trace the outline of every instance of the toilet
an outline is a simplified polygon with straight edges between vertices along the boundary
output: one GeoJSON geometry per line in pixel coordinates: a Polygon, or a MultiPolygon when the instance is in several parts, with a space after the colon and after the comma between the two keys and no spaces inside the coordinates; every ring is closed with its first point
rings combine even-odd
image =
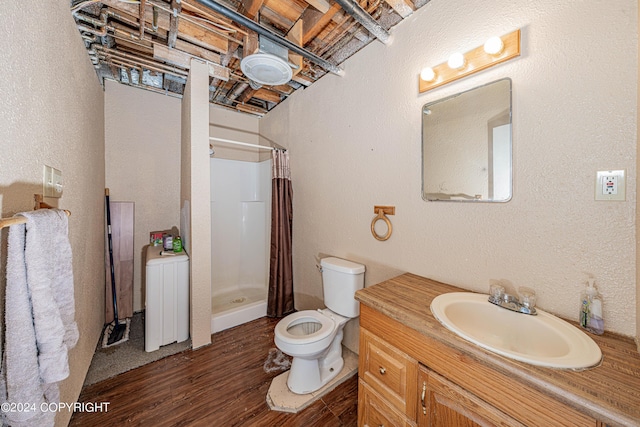
{"type": "Polygon", "coordinates": [[[364,278],[365,266],[339,258],[329,257],[321,260],[324,302],[327,308],[323,309],[296,312],[287,316],[278,322],[275,329],[275,344],[284,353],[293,358],[287,381],[289,390],[297,394],[307,394],[319,389],[333,379],[341,370],[343,366],[342,350],[343,328],[347,321],[360,315],[359,304],[354,298],[356,290],[364,288],[364,278]]]}

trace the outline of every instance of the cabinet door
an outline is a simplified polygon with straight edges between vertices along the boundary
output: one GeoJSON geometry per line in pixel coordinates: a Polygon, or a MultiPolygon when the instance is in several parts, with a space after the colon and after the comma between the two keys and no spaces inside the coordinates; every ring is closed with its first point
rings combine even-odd
{"type": "Polygon", "coordinates": [[[525,426],[485,402],[479,398],[420,364],[418,380],[420,401],[418,407],[418,426],[425,427],[439,427],[514,426],[524,427],[525,426]]]}
{"type": "Polygon", "coordinates": [[[416,424],[390,405],[376,392],[361,379],[359,380],[358,401],[358,426],[363,427],[415,427],[416,424]]]}

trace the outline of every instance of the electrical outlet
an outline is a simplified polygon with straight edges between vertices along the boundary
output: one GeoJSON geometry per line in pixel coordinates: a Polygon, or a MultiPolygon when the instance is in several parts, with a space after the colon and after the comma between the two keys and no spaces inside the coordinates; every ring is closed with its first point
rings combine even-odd
{"type": "Polygon", "coordinates": [[[43,193],[44,197],[58,198],[62,197],[63,188],[62,177],[62,172],[50,166],[44,165],[43,170],[43,193]]]}
{"type": "Polygon", "coordinates": [[[604,195],[618,195],[618,177],[615,175],[604,175],[602,181],[602,191],[604,195]]]}
{"type": "Polygon", "coordinates": [[[595,200],[614,201],[623,201],[626,199],[625,184],[625,170],[612,170],[608,171],[598,171],[596,175],[595,192],[595,200]]]}

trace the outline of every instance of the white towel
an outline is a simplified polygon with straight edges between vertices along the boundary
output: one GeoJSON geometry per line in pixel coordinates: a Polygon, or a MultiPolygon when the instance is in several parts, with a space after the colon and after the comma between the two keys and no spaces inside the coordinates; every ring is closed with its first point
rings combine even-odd
{"type": "Polygon", "coordinates": [[[77,325],[74,320],[74,296],[71,249],[68,238],[68,219],[63,210],[39,210],[21,214],[27,218],[27,225],[15,225],[10,229],[7,262],[7,282],[5,306],[5,343],[0,390],[7,392],[2,397],[10,404],[32,404],[36,411],[3,412],[3,422],[13,426],[26,425],[53,425],[55,413],[50,411],[40,412],[42,403],[57,403],[59,399],[57,383],[69,375],[68,350],[76,344],[78,337],[77,325]]]}
{"type": "Polygon", "coordinates": [[[68,238],[68,217],[62,210],[38,210],[22,213],[27,218],[26,233],[25,256],[27,272],[27,281],[32,301],[34,324],[39,353],[38,358],[41,377],[44,383],[51,383],[63,380],[69,375],[67,350],[74,347],[78,338],[77,326],[74,320],[74,297],[71,249],[68,238]]]}

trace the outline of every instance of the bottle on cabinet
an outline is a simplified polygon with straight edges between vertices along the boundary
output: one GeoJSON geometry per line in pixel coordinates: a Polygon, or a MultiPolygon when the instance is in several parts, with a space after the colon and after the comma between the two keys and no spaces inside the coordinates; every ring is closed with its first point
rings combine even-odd
{"type": "Polygon", "coordinates": [[[594,334],[601,335],[604,331],[604,323],[601,297],[594,284],[595,280],[591,275],[588,280],[586,289],[581,293],[581,306],[579,316],[579,322],[581,327],[594,334]]]}

